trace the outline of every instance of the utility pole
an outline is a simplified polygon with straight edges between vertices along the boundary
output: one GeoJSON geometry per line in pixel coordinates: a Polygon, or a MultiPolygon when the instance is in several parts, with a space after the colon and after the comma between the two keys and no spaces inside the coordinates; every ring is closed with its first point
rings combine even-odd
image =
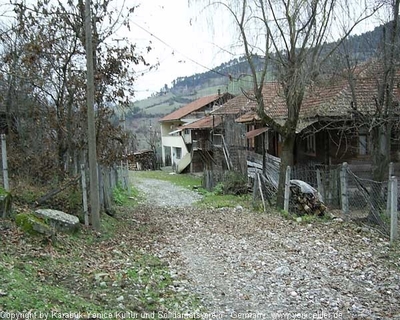
{"type": "Polygon", "coordinates": [[[100,210],[98,185],[97,162],[96,140],[95,123],[94,100],[94,76],[93,53],[92,35],[91,16],[90,0],[85,0],[85,21],[86,45],[87,73],[87,108],[88,130],[89,171],[90,183],[90,203],[91,207],[90,214],[91,223],[94,229],[98,231],[100,230],[100,210]]]}

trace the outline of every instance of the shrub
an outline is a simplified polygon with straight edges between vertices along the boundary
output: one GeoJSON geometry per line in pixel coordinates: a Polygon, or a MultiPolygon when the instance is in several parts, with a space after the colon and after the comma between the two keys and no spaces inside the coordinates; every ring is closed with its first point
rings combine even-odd
{"type": "Polygon", "coordinates": [[[223,189],[223,193],[225,194],[240,195],[248,193],[247,177],[239,173],[230,171],[225,174],[224,178],[223,189]]]}

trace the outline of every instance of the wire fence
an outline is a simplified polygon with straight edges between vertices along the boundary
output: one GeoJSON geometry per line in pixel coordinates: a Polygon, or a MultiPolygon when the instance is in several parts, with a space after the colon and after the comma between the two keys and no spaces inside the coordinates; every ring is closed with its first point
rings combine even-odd
{"type": "MultiPolygon", "coordinates": [[[[70,212],[84,218],[85,225],[89,225],[90,217],[90,205],[88,200],[90,197],[90,189],[89,168],[87,162],[83,160],[79,171],[76,167],[70,177],[58,182],[56,180],[44,185],[40,179],[35,179],[35,176],[27,173],[30,169],[25,167],[9,172],[8,166],[6,138],[5,135],[1,135],[1,146],[2,168],[0,171],[0,178],[3,182],[4,190],[13,192],[23,184],[30,187],[35,186],[40,186],[41,190],[47,189],[46,193],[38,198],[32,199],[32,206],[36,207],[49,204],[49,200],[54,199],[56,196],[66,192],[70,192],[67,196],[67,198],[73,195],[74,199],[78,201],[79,212],[70,212]]],[[[117,164],[111,166],[97,165],[98,188],[100,205],[100,209],[108,214],[112,214],[112,209],[114,205],[114,192],[116,188],[127,190],[129,189],[129,164],[126,159],[117,164]]],[[[53,209],[61,210],[57,201],[53,201],[55,206],[53,209]]],[[[67,204],[68,209],[72,209],[70,204],[67,204]]],[[[0,212],[0,217],[5,215],[3,211],[3,215],[0,212]]]]}
{"type": "MultiPolygon", "coordinates": [[[[297,193],[293,194],[293,182],[300,180],[305,182],[313,188],[329,211],[346,219],[375,225],[384,233],[389,235],[391,228],[391,212],[393,204],[391,198],[393,193],[396,198],[396,207],[392,209],[397,212],[397,199],[399,192],[398,187],[392,191],[388,180],[384,181],[375,181],[370,178],[371,170],[356,166],[351,167],[345,163],[340,165],[326,166],[312,163],[305,165],[290,167],[288,179],[292,185],[288,194],[289,212],[298,213],[297,207],[302,206],[311,199],[301,196],[297,193]]],[[[275,158],[267,157],[263,166],[262,159],[253,155],[248,158],[249,177],[253,182],[253,194],[257,197],[261,197],[271,203],[276,197],[279,174],[279,161],[275,158]]],[[[388,173],[388,179],[393,173],[393,166],[388,173]]],[[[313,212],[321,213],[320,209],[313,212]]]]}

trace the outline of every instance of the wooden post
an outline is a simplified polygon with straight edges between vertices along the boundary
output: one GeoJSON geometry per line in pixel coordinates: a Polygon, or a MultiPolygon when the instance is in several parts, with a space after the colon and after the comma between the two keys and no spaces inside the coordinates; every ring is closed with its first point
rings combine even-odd
{"type": "Polygon", "coordinates": [[[290,166],[287,166],[286,172],[285,183],[284,201],[284,211],[289,212],[289,208],[290,190],[290,180],[291,170],[290,166]]]}
{"type": "Polygon", "coordinates": [[[387,196],[387,214],[390,218],[391,214],[391,210],[390,212],[391,204],[391,197],[390,199],[391,190],[392,184],[391,186],[390,180],[393,175],[394,170],[393,166],[393,162],[390,162],[389,167],[388,185],[387,196]]]}
{"type": "Polygon", "coordinates": [[[257,173],[257,177],[259,190],[261,197],[263,205],[264,211],[265,213],[266,209],[265,201],[263,193],[261,179],[260,180],[260,175],[261,174],[257,173]]]}
{"type": "Polygon", "coordinates": [[[91,222],[94,229],[98,231],[100,230],[100,215],[99,192],[97,168],[97,152],[96,139],[95,116],[94,106],[95,98],[94,73],[94,59],[93,54],[92,31],[92,26],[91,7],[90,0],[85,0],[85,39],[86,58],[87,66],[87,111],[88,133],[89,168],[90,184],[91,222]]]}
{"type": "Polygon", "coordinates": [[[265,139],[265,132],[263,132],[262,135],[262,173],[265,174],[266,172],[266,156],[265,139]]]}
{"type": "Polygon", "coordinates": [[[317,169],[316,174],[317,172],[317,187],[318,191],[320,194],[322,198],[322,202],[323,201],[325,200],[324,187],[324,183],[321,178],[321,174],[320,169],[317,169]]]}
{"type": "Polygon", "coordinates": [[[106,212],[111,209],[111,198],[112,190],[110,187],[111,183],[110,180],[110,176],[109,172],[110,168],[104,168],[103,183],[103,190],[104,208],[106,212]]]}
{"type": "Polygon", "coordinates": [[[6,142],[6,136],[5,134],[1,134],[1,139],[2,157],[3,174],[3,178],[4,188],[8,193],[10,190],[9,186],[8,171],[7,157],[6,142]]]}
{"type": "Polygon", "coordinates": [[[128,163],[126,160],[124,168],[125,185],[125,190],[129,190],[129,170],[128,163]]]}
{"type": "Polygon", "coordinates": [[[393,243],[398,237],[398,220],[397,214],[398,196],[398,182],[396,177],[392,176],[390,179],[391,190],[390,197],[390,210],[391,214],[390,235],[390,242],[393,243]]]}
{"type": "Polygon", "coordinates": [[[104,206],[104,196],[103,198],[104,190],[103,171],[104,171],[102,166],[98,165],[97,167],[98,175],[98,179],[99,191],[98,189],[99,195],[99,204],[100,208],[103,208],[104,206]]]}
{"type": "Polygon", "coordinates": [[[84,218],[85,226],[89,226],[89,219],[88,208],[87,189],[86,180],[85,165],[83,164],[81,164],[81,174],[82,192],[83,204],[84,214],[84,218]]]}
{"type": "Polygon", "coordinates": [[[348,194],[347,172],[347,170],[348,165],[345,161],[342,166],[342,168],[340,172],[341,194],[341,199],[342,211],[346,218],[348,218],[349,211],[348,194]]]}

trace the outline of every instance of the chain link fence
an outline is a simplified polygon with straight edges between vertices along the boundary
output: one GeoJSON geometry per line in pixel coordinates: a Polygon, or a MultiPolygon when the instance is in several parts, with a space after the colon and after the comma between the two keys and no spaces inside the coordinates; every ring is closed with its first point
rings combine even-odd
{"type": "MultiPolygon", "coordinates": [[[[307,165],[300,165],[290,168],[289,180],[300,180],[305,182],[315,189],[319,194],[324,204],[328,207],[328,211],[340,216],[345,219],[356,221],[360,223],[373,224],[379,228],[383,233],[388,235],[390,232],[390,213],[391,207],[390,200],[391,194],[389,185],[389,181],[375,181],[370,178],[372,170],[366,169],[362,166],[350,166],[346,164],[327,166],[312,163],[307,165]]],[[[276,199],[277,186],[279,175],[279,163],[278,158],[271,159],[267,157],[264,164],[265,168],[263,169],[262,157],[260,158],[253,155],[248,158],[249,173],[249,177],[253,186],[253,191],[254,199],[268,199],[269,204],[276,199]]],[[[296,211],[296,199],[289,198],[290,205],[289,206],[290,210],[296,211]]],[[[395,193],[397,198],[398,190],[395,193]]],[[[394,210],[398,210],[397,205],[394,210]]]]}

